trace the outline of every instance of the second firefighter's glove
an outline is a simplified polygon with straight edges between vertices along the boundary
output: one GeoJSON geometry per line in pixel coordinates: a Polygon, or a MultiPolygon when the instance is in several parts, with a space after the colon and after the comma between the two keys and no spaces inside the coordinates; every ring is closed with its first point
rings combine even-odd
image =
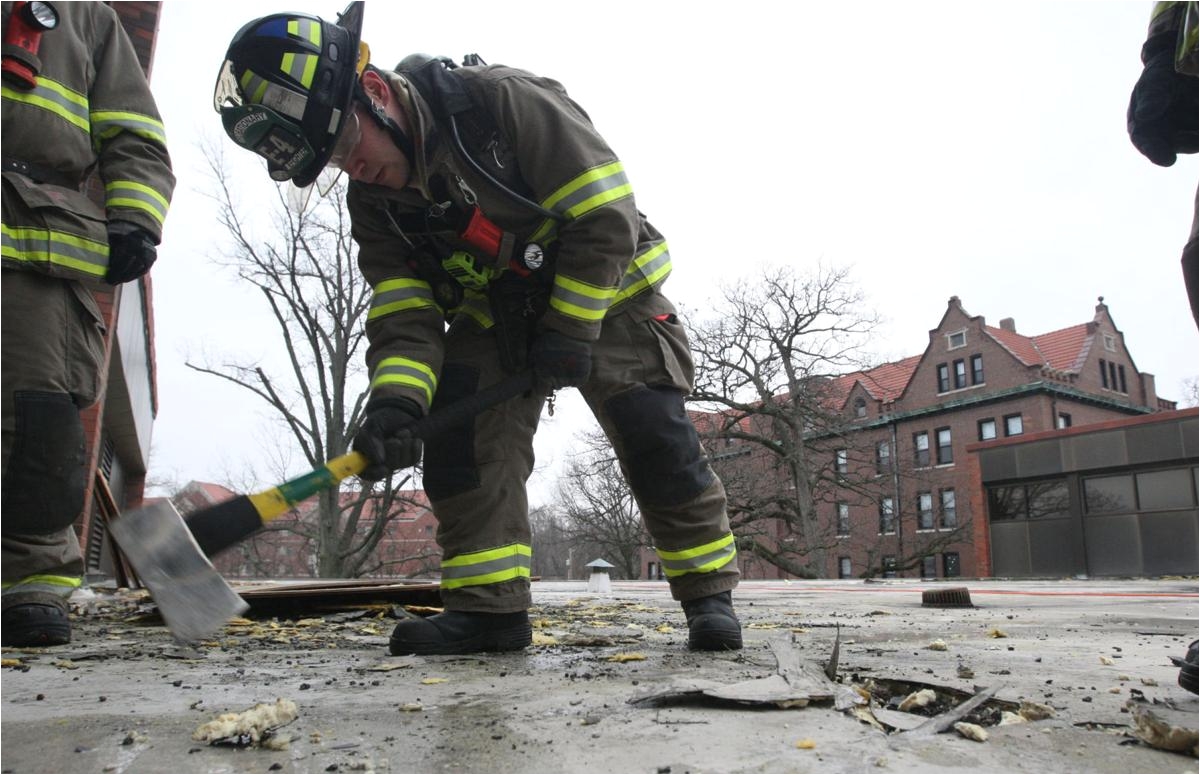
{"type": "Polygon", "coordinates": [[[359,431],[353,440],[352,449],[366,456],[370,465],[359,475],[363,480],[372,482],[387,478],[394,471],[416,465],[421,460],[422,442],[408,431],[408,427],[421,417],[421,410],[413,400],[402,397],[389,397],[369,400],[359,431]]]}
{"type": "Polygon", "coordinates": [[[591,370],[591,342],[580,340],[552,330],[542,330],[534,340],[530,355],[531,365],[535,376],[538,389],[547,392],[562,388],[582,385],[587,381],[591,370]]]}
{"type": "Polygon", "coordinates": [[[145,274],[155,262],[157,255],[154,237],[144,229],[128,221],[114,220],[109,222],[107,227],[109,246],[108,266],[105,279],[108,284],[117,285],[133,280],[145,274]]]}
{"type": "Polygon", "coordinates": [[[1132,142],[1139,151],[1154,163],[1163,167],[1175,164],[1177,153],[1197,153],[1198,102],[1196,77],[1178,73],[1175,68],[1175,54],[1176,32],[1167,33],[1161,33],[1147,40],[1143,48],[1142,57],[1145,67],[1132,92],[1127,115],[1127,127],[1132,142]]]}

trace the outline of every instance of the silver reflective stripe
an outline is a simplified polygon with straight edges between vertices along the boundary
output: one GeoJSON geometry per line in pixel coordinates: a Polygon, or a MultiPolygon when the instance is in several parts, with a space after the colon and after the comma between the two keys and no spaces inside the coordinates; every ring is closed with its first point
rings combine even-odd
{"type": "Polygon", "coordinates": [[[395,279],[384,281],[375,287],[370,310],[368,314],[368,321],[404,310],[427,308],[437,308],[430,286],[424,281],[412,279],[395,279]]]}
{"type": "Polygon", "coordinates": [[[670,577],[693,573],[711,572],[720,569],[734,560],[736,556],[736,547],[733,535],[731,533],[718,540],[690,549],[675,551],[655,549],[662,561],[665,574],[670,577]]]}
{"type": "Polygon", "coordinates": [[[454,588],[501,583],[530,576],[531,548],[523,544],[514,544],[497,549],[460,555],[444,560],[442,566],[441,588],[454,588]]]}
{"type": "Polygon", "coordinates": [[[56,114],[85,132],[90,132],[89,105],[88,98],[64,85],[43,76],[39,76],[37,84],[32,90],[27,91],[14,89],[4,85],[0,91],[4,99],[27,104],[42,108],[56,114]]]}
{"type": "Polygon", "coordinates": [[[631,186],[620,162],[612,162],[600,167],[587,171],[558,190],[545,200],[542,206],[564,214],[571,218],[576,218],[614,200],[628,196],[631,192],[631,186]]]}
{"type": "Polygon", "coordinates": [[[122,111],[95,111],[91,115],[93,138],[108,139],[124,131],[129,131],[140,137],[166,146],[165,130],[161,122],[146,115],[122,111]]]}
{"type": "Polygon", "coordinates": [[[371,385],[372,391],[382,385],[396,385],[414,388],[422,391],[428,405],[431,401],[436,390],[436,377],[428,366],[417,361],[402,357],[384,358],[376,369],[371,385]]]}
{"type": "Polygon", "coordinates": [[[621,286],[613,305],[627,300],[647,289],[662,284],[671,273],[671,258],[665,241],[660,241],[634,259],[622,280],[621,286]]]}
{"type": "Polygon", "coordinates": [[[104,276],[107,270],[109,249],[108,245],[61,232],[34,228],[10,227],[5,223],[2,227],[2,255],[5,260],[36,264],[56,265],[99,278],[104,276]]]}
{"type": "Polygon", "coordinates": [[[107,197],[106,202],[106,208],[125,207],[137,209],[146,212],[161,225],[165,219],[169,205],[166,199],[156,191],[148,186],[132,181],[119,180],[110,182],[106,186],[107,197]]]}

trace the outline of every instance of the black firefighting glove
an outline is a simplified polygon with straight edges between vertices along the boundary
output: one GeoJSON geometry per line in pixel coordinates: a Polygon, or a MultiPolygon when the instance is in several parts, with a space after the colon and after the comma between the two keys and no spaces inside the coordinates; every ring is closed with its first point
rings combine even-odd
{"type": "Polygon", "coordinates": [[[535,376],[537,388],[540,392],[548,392],[562,388],[582,385],[587,381],[591,370],[591,343],[551,330],[543,330],[535,337],[530,354],[531,365],[535,376]]]}
{"type": "Polygon", "coordinates": [[[1127,127],[1132,142],[1138,150],[1155,164],[1166,167],[1175,164],[1177,153],[1197,153],[1197,113],[1200,106],[1196,77],[1178,73],[1175,68],[1175,50],[1177,33],[1173,31],[1156,35],[1148,39],[1142,48],[1143,71],[1133,90],[1127,115],[1127,127]]]}
{"type": "Polygon", "coordinates": [[[372,398],[367,405],[363,422],[353,441],[352,448],[366,457],[370,464],[359,476],[363,480],[371,482],[384,479],[394,471],[416,465],[421,460],[422,440],[411,435],[407,428],[421,417],[421,410],[413,400],[402,397],[372,398]]]}
{"type": "Polygon", "coordinates": [[[156,245],[153,235],[142,228],[130,222],[118,220],[108,222],[109,259],[105,280],[110,285],[118,285],[140,277],[148,271],[156,260],[156,245]]]}

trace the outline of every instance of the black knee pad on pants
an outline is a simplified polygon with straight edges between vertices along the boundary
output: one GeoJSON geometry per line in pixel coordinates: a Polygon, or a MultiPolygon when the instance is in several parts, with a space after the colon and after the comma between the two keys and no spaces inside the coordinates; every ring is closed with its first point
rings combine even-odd
{"type": "Polygon", "coordinates": [[[685,503],[700,495],[713,481],[713,475],[702,454],[697,433],[686,413],[682,392],[672,387],[639,387],[612,397],[605,402],[605,411],[619,436],[630,486],[640,502],[652,506],[672,506],[685,503]]]}
{"type": "Polygon", "coordinates": [[[85,437],[77,406],[69,394],[37,391],[17,391],[14,395],[14,415],[15,423],[13,444],[2,485],[3,532],[7,534],[40,535],[55,533],[71,525],[80,514],[86,488],[85,437]]]}
{"type": "MultiPolygon", "coordinates": [[[[425,441],[423,478],[424,488],[432,499],[443,499],[474,489],[481,484],[475,457],[475,424],[473,419],[425,441]]],[[[449,363],[444,365],[437,392],[430,411],[434,412],[446,405],[475,394],[478,390],[479,374],[477,369],[461,364],[449,363]]]]}

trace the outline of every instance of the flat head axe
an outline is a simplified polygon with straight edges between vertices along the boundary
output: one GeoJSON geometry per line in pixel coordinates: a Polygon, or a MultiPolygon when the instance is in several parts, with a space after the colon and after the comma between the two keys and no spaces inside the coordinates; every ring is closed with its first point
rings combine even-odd
{"type": "MultiPolygon", "coordinates": [[[[167,500],[128,513],[110,523],[111,533],[143,584],[148,588],[173,636],[181,642],[191,642],[211,635],[248,607],[210,563],[209,557],[233,546],[260,530],[267,522],[289,511],[295,504],[364,470],[369,463],[363,455],[355,451],[329,461],[325,466],[260,493],[241,496],[197,512],[185,520],[167,500]]],[[[414,436],[425,439],[471,420],[476,414],[532,389],[534,382],[532,372],[520,372],[473,395],[439,409],[408,426],[414,436]]]]}

